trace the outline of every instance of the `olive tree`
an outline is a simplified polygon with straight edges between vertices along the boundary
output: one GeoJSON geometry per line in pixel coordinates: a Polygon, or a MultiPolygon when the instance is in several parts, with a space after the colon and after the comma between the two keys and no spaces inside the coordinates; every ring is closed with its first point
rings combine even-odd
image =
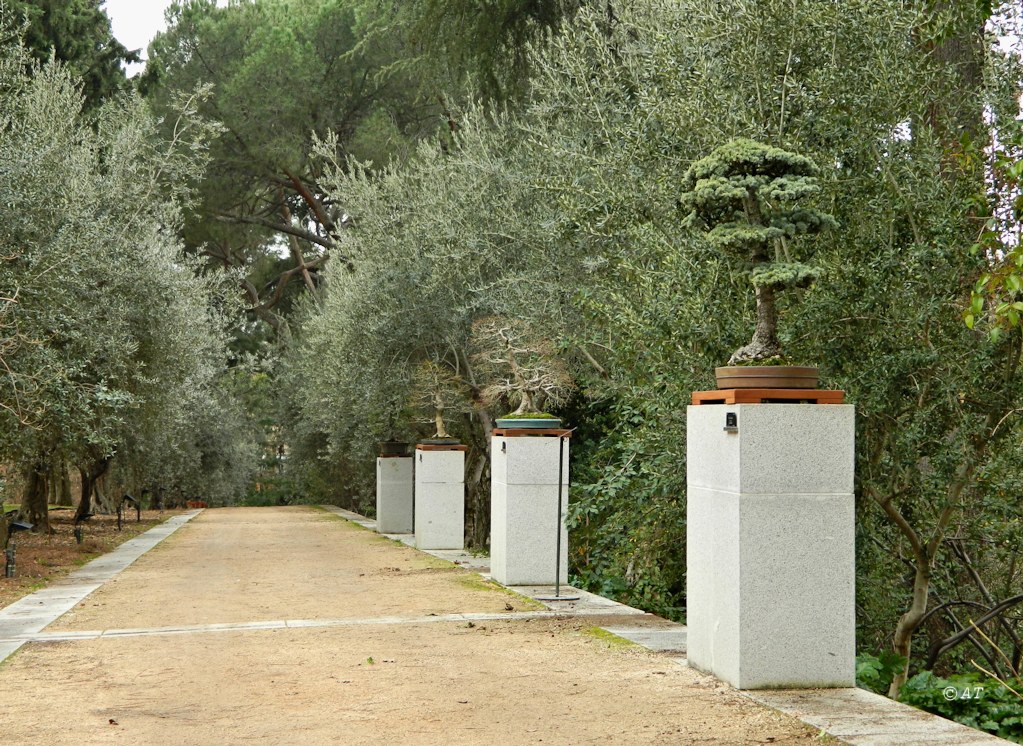
{"type": "Polygon", "coordinates": [[[78,464],[83,486],[78,515],[89,513],[93,487],[127,443],[179,416],[188,391],[213,387],[224,356],[225,328],[212,307],[224,298],[217,286],[196,274],[196,265],[184,255],[177,235],[188,184],[204,166],[206,144],[217,128],[196,117],[195,97],[182,101],[174,139],[164,142],[144,103],[131,95],[109,102],[93,117],[83,114],[84,101],[76,81],[60,64],[28,65],[24,49],[15,43],[3,47],[0,73],[3,77],[0,113],[6,135],[2,142],[3,223],[9,227],[0,238],[6,260],[2,268],[4,287],[10,288],[7,318],[12,333],[3,360],[7,372],[0,449],[28,475],[22,510],[32,522],[46,527],[47,475],[54,460],[78,464]]]}

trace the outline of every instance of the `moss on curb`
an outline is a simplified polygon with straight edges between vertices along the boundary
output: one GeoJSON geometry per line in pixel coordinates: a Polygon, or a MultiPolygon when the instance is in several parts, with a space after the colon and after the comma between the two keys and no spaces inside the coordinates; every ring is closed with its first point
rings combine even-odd
{"type": "Polygon", "coordinates": [[[629,640],[600,627],[592,626],[581,631],[582,635],[598,640],[613,649],[639,648],[639,645],[629,640]]]}
{"type": "Polygon", "coordinates": [[[467,574],[457,579],[458,584],[472,590],[497,592],[515,599],[518,603],[517,610],[527,611],[542,610],[546,608],[543,604],[497,583],[495,581],[486,579],[475,573],[467,572],[467,574]]]}

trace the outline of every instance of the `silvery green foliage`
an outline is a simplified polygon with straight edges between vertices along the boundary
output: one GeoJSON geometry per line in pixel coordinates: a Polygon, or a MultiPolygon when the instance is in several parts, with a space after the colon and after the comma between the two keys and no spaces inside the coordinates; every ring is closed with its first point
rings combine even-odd
{"type": "MultiPolygon", "coordinates": [[[[46,461],[49,453],[83,464],[118,452],[132,459],[139,478],[152,479],[195,435],[197,414],[215,412],[217,381],[223,370],[226,320],[216,308],[226,308],[222,285],[202,276],[194,262],[183,254],[177,233],[189,194],[186,187],[204,167],[206,144],[217,128],[195,117],[195,97],[182,102],[173,142],[160,140],[155,122],[142,102],[131,95],[107,103],[92,120],[82,115],[82,97],[77,83],[61,66],[26,67],[24,50],[14,42],[0,48],[0,195],[0,256],[0,282],[6,301],[2,383],[0,389],[0,447],[7,458],[23,463],[46,461]]],[[[174,471],[174,479],[200,466],[194,461],[174,471]]]]}
{"type": "Polygon", "coordinates": [[[501,129],[478,110],[466,112],[456,145],[447,151],[425,143],[406,166],[373,171],[365,167],[337,165],[324,180],[332,194],[343,195],[354,227],[342,236],[342,250],[356,264],[354,273],[335,266],[328,270],[323,302],[304,327],[300,358],[308,360],[302,380],[313,381],[319,403],[318,413],[309,412],[342,452],[359,444],[343,442],[356,434],[344,423],[355,422],[362,438],[385,435],[396,411],[403,409],[411,390],[410,372],[423,360],[440,359],[471,388],[480,388],[465,350],[474,319],[514,308],[530,293],[541,302],[536,315],[541,316],[548,297],[542,286],[518,282],[533,271],[536,209],[523,176],[505,156],[511,143],[500,138],[501,129]],[[322,354],[335,362],[330,371],[312,371],[322,354]]]}

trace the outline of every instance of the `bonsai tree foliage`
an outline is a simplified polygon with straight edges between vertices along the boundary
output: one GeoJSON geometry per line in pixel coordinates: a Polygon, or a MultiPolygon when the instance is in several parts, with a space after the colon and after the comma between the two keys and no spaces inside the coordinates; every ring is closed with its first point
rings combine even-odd
{"type": "Polygon", "coordinates": [[[436,431],[432,437],[437,438],[451,438],[446,429],[445,413],[452,412],[457,414],[471,411],[468,396],[468,389],[457,371],[437,359],[428,359],[418,365],[413,373],[411,403],[417,409],[431,412],[431,416],[424,421],[435,423],[436,431]]]}
{"type": "Polygon", "coordinates": [[[739,260],[750,269],[750,279],[756,291],[757,321],[752,341],[734,352],[728,361],[730,365],[776,358],[783,354],[777,333],[778,315],[775,297],[780,290],[810,286],[819,276],[820,270],[794,259],[791,242],[799,236],[818,233],[838,226],[830,214],[795,203],[818,192],[817,166],[803,156],[747,139],[737,139],[715,149],[710,155],[693,163],[683,177],[681,207],[688,212],[685,225],[705,230],[707,239],[714,247],[739,260]]]}
{"type": "Polygon", "coordinates": [[[517,407],[513,415],[539,414],[545,406],[562,404],[574,388],[574,383],[550,340],[539,335],[524,321],[496,316],[479,319],[473,325],[470,345],[474,351],[472,359],[482,380],[489,381],[481,390],[481,398],[486,405],[494,405],[508,397],[517,407]]]}

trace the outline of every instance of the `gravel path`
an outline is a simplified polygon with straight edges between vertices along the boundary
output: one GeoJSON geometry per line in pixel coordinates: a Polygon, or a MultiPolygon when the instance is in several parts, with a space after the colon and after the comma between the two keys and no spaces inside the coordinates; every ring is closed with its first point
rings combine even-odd
{"type": "Polygon", "coordinates": [[[559,618],[467,571],[393,542],[315,508],[208,509],[75,607],[0,667],[2,742],[18,744],[232,744],[246,742],[281,744],[490,744],[557,743],[783,744],[812,742],[817,733],[801,723],[761,707],[667,655],[653,653],[596,631],[595,618],[559,618]]]}

